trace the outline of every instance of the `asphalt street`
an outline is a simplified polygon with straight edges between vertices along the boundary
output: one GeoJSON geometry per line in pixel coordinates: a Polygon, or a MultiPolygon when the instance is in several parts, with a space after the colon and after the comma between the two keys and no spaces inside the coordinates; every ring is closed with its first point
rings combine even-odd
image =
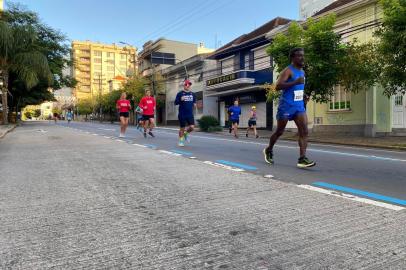
{"type": "MultiPolygon", "coordinates": [[[[320,183],[326,188],[337,187],[341,191],[355,190],[356,195],[367,197],[371,194],[373,199],[381,200],[396,204],[406,205],[406,152],[352,147],[317,144],[310,144],[308,151],[308,157],[316,161],[318,166],[308,169],[298,169],[296,165],[299,151],[296,142],[286,141],[279,141],[274,151],[275,157],[275,164],[270,166],[263,161],[262,149],[267,146],[268,140],[262,139],[245,138],[235,139],[231,136],[226,136],[199,132],[192,134],[190,143],[183,147],[177,147],[177,130],[165,128],[159,128],[155,130],[156,138],[149,137],[145,140],[141,133],[131,125],[124,140],[157,149],[176,152],[186,156],[193,156],[200,160],[217,162],[261,175],[271,175],[278,180],[309,185],[320,183]]],[[[108,124],[76,122],[72,122],[69,127],[100,135],[116,138],[118,134],[118,126],[114,124],[108,124]]],[[[58,125],[67,126],[67,122],[59,122],[58,125]]]]}
{"type": "MultiPolygon", "coordinates": [[[[51,123],[24,123],[0,141],[0,269],[233,269],[406,269],[406,211],[402,206],[398,209],[383,207],[335,194],[326,194],[291,183],[292,179],[279,179],[283,175],[305,174],[309,177],[322,174],[323,166],[336,162],[343,171],[344,167],[336,156],[324,151],[332,151],[346,153],[341,157],[348,165],[359,161],[365,171],[379,164],[364,167],[375,159],[363,157],[375,155],[389,168],[395,169],[403,154],[351,149],[339,149],[327,146],[313,146],[312,157],[318,159],[320,166],[311,171],[295,170],[296,150],[292,144],[281,142],[278,148],[278,163],[272,168],[261,165],[260,151],[263,141],[236,141],[220,136],[199,133],[194,136],[190,145],[176,153],[176,133],[170,130],[158,130],[156,139],[145,139],[134,131],[129,132],[130,138],[125,141],[112,136],[117,134],[117,126],[75,123],[69,128],[51,123]],[[218,167],[221,159],[227,162],[241,162],[240,167],[218,167]],[[277,180],[263,177],[262,173],[272,173],[278,176],[277,180]],[[243,167],[245,172],[234,171],[243,167]]],[[[330,177],[335,173],[330,164],[330,177]]],[[[387,190],[376,185],[380,192],[387,190]]],[[[294,182],[308,181],[295,178],[294,182]]],[[[317,188],[314,184],[306,186],[317,188]]]]}

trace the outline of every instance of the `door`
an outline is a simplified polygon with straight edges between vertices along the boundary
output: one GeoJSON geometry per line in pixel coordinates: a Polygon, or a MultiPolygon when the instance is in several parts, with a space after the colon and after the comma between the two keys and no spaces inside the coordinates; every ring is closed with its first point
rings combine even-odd
{"type": "Polygon", "coordinates": [[[225,102],[223,101],[222,100],[219,104],[220,122],[220,126],[225,126],[225,119],[226,121],[225,117],[226,113],[225,115],[225,102]]]}
{"type": "Polygon", "coordinates": [[[394,96],[393,101],[393,128],[406,128],[406,94],[398,94],[394,96]]]}

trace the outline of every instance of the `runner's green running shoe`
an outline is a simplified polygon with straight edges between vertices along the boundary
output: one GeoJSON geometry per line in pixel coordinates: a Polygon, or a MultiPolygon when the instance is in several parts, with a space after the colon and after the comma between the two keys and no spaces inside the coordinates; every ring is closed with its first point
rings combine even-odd
{"type": "Polygon", "coordinates": [[[306,168],[315,166],[316,164],[315,162],[310,160],[306,157],[302,157],[298,159],[297,167],[302,168],[306,168]]]}
{"type": "Polygon", "coordinates": [[[188,132],[185,132],[183,136],[185,141],[189,143],[190,143],[190,137],[188,132]]]}
{"type": "Polygon", "coordinates": [[[185,139],[183,136],[179,138],[178,146],[183,147],[185,146],[184,141],[185,143],[185,139]]]}
{"type": "Polygon", "coordinates": [[[273,159],[273,153],[271,149],[270,151],[268,147],[264,149],[263,148],[263,152],[264,158],[266,163],[271,164],[275,163],[274,162],[273,159]]]}

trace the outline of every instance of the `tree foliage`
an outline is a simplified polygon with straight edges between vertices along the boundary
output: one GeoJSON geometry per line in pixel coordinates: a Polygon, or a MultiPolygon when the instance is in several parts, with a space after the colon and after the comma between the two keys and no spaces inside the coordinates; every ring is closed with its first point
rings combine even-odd
{"type": "Polygon", "coordinates": [[[385,90],[385,94],[389,96],[401,92],[406,93],[406,0],[380,0],[383,10],[383,22],[382,26],[376,33],[380,40],[378,44],[378,53],[382,66],[381,83],[385,90]]]}
{"type": "MultiPolygon", "coordinates": [[[[290,64],[289,54],[290,50],[296,47],[302,47],[305,51],[305,65],[304,69],[306,74],[305,93],[317,102],[325,102],[329,101],[334,92],[333,87],[338,84],[342,84],[347,91],[357,92],[362,89],[373,84],[377,77],[376,59],[368,54],[375,48],[369,44],[364,44],[360,45],[356,40],[345,44],[341,43],[340,36],[333,31],[335,20],[335,15],[329,15],[317,21],[309,18],[304,27],[295,22],[290,25],[286,34],[281,33],[276,36],[267,51],[273,58],[276,64],[277,70],[280,73],[286,66],[290,64]]],[[[274,86],[267,84],[268,96],[271,99],[277,97],[280,93],[276,91],[274,86]]]]}
{"type": "Polygon", "coordinates": [[[64,86],[73,87],[77,82],[70,77],[63,74],[63,69],[71,65],[69,58],[70,47],[65,36],[58,31],[42,23],[37,14],[27,10],[16,4],[9,4],[7,9],[2,15],[0,23],[0,68],[7,76],[7,86],[8,90],[11,94],[9,100],[10,107],[14,107],[16,110],[28,104],[39,104],[45,101],[54,101],[53,94],[48,90],[58,89],[64,86]]]}
{"type": "Polygon", "coordinates": [[[86,99],[80,99],[77,105],[77,109],[78,113],[82,115],[86,115],[86,116],[92,113],[94,108],[94,101],[90,98],[86,99]]]}

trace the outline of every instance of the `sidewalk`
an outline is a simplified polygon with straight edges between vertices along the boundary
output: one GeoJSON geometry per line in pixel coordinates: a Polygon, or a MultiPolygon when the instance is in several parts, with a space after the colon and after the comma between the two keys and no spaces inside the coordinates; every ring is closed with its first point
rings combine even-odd
{"type": "Polygon", "coordinates": [[[6,125],[0,125],[0,139],[1,139],[9,132],[13,130],[16,126],[15,124],[10,124],[6,125]]]}
{"type": "MultiPolygon", "coordinates": [[[[325,143],[332,144],[343,145],[356,146],[378,148],[400,150],[406,150],[406,137],[396,137],[392,136],[369,138],[371,137],[364,137],[350,134],[342,133],[338,133],[334,134],[330,133],[309,133],[309,142],[325,143]]],[[[296,132],[287,131],[282,135],[281,139],[286,140],[297,141],[298,137],[296,132]]],[[[259,130],[258,133],[261,138],[268,138],[272,135],[273,131],[267,130],[259,130]]],[[[245,137],[245,129],[238,130],[241,137],[245,137]]],[[[223,132],[219,132],[219,134],[228,135],[229,133],[227,128],[223,132]]],[[[252,139],[253,135],[251,131],[250,136],[252,139]]]]}
{"type": "Polygon", "coordinates": [[[229,269],[282,269],[406,269],[405,226],[406,212],[392,210],[307,190],[294,185],[252,174],[235,172],[208,165],[200,161],[166,154],[126,143],[45,123],[24,125],[5,139],[6,143],[0,145],[0,196],[2,229],[0,233],[0,269],[229,269]],[[47,128],[47,134],[36,131],[47,128]],[[21,160],[25,161],[21,171],[21,160]]]}

